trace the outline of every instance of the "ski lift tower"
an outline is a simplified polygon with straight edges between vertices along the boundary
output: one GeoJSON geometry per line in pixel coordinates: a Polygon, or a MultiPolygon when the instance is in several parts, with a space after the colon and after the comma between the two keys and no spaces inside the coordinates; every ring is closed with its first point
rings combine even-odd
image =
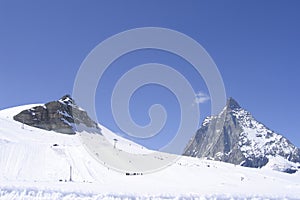
{"type": "Polygon", "coordinates": [[[22,119],[22,127],[20,128],[24,129],[25,125],[24,127],[24,116],[22,119]]]}
{"type": "Polygon", "coordinates": [[[118,141],[117,139],[113,139],[114,141],[114,150],[116,147],[116,145],[118,141]]]}

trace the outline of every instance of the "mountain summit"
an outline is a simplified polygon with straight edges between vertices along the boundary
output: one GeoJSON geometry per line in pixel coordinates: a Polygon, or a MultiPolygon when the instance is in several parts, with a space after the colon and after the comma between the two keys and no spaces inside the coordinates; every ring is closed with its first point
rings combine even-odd
{"type": "Polygon", "coordinates": [[[227,108],[229,108],[233,110],[234,109],[240,109],[241,108],[239,104],[238,104],[236,100],[235,100],[231,97],[227,100],[226,107],[227,108]]]}
{"type": "Polygon", "coordinates": [[[240,106],[233,98],[229,98],[225,107],[219,115],[207,117],[203,122],[202,125],[195,135],[190,141],[186,148],[184,155],[195,157],[206,157],[212,159],[249,167],[260,168],[264,166],[268,166],[276,170],[291,173],[296,172],[300,167],[300,149],[294,146],[289,140],[269,129],[261,123],[256,120],[249,112],[242,108],[240,106]]]}
{"type": "Polygon", "coordinates": [[[87,112],[80,108],[70,96],[71,95],[65,95],[57,101],[52,101],[40,106],[38,106],[25,110],[14,116],[14,120],[18,121],[27,125],[47,130],[52,130],[60,133],[69,134],[75,134],[76,126],[74,125],[83,125],[90,128],[94,128],[98,129],[98,125],[88,116],[87,112]]]}

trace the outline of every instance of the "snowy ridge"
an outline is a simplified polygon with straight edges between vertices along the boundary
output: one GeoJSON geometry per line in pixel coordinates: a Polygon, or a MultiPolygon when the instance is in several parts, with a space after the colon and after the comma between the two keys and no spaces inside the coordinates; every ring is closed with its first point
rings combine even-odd
{"type": "Polygon", "coordinates": [[[153,153],[153,151],[148,149],[145,147],[131,141],[111,132],[110,130],[103,126],[99,124],[99,126],[101,130],[101,132],[109,143],[113,146],[115,142],[114,140],[116,139],[117,141],[117,145],[118,149],[129,153],[136,154],[146,154],[153,153]]]}
{"type": "MultiPolygon", "coordinates": [[[[292,163],[288,160],[297,161],[299,160],[293,160],[290,156],[299,152],[298,148],[292,145],[287,139],[280,135],[269,129],[264,125],[253,118],[253,117],[249,112],[241,108],[239,109],[232,110],[232,114],[236,117],[243,130],[243,131],[240,135],[239,145],[242,152],[245,157],[257,157],[268,156],[268,158],[272,160],[275,157],[282,157],[282,160],[287,160],[287,163],[290,163],[289,167],[292,163]]],[[[295,167],[300,166],[300,163],[295,163],[291,165],[295,167]]]]}
{"type": "Polygon", "coordinates": [[[212,119],[217,118],[214,116],[209,116],[207,117],[206,117],[202,123],[203,128],[204,127],[207,127],[212,119]]]}

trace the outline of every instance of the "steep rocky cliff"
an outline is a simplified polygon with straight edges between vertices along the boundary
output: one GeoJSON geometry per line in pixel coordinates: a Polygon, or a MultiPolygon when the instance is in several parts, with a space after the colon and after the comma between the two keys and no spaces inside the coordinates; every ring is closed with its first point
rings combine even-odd
{"type": "Polygon", "coordinates": [[[47,130],[51,130],[62,133],[67,134],[75,134],[76,129],[76,125],[83,125],[89,128],[98,128],[97,123],[92,120],[88,115],[86,111],[77,106],[75,102],[69,95],[66,95],[57,101],[53,101],[41,106],[37,106],[27,110],[25,110],[14,116],[14,120],[18,121],[27,125],[47,130]]]}

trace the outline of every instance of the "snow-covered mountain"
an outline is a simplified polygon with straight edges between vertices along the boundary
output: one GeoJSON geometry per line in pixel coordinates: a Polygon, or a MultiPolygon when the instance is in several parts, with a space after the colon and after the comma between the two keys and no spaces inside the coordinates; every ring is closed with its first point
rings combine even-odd
{"type": "Polygon", "coordinates": [[[229,98],[225,107],[219,115],[208,117],[204,120],[201,127],[190,141],[185,151],[184,155],[195,157],[207,157],[214,160],[218,160],[248,167],[252,167],[259,168],[264,166],[272,168],[276,170],[294,174],[300,167],[300,149],[294,146],[289,140],[269,129],[261,123],[256,120],[249,112],[239,106],[239,105],[233,98],[229,98]]]}
{"type": "Polygon", "coordinates": [[[0,111],[0,199],[244,199],[248,198],[265,199],[274,199],[278,198],[295,199],[300,198],[300,173],[288,174],[275,171],[268,168],[257,169],[238,166],[228,163],[198,158],[175,155],[152,151],[130,141],[118,136],[103,126],[98,124],[98,129],[91,129],[85,125],[86,130],[75,130],[75,134],[63,134],[52,130],[48,130],[27,125],[15,120],[14,117],[25,110],[33,111],[32,108],[45,107],[44,103],[11,108],[0,111]],[[154,173],[146,173],[134,175],[112,170],[108,162],[116,162],[125,168],[129,166],[138,166],[164,165],[168,163],[166,167],[154,173]],[[100,145],[94,152],[87,150],[87,144],[100,145]],[[170,158],[174,158],[172,163],[165,162],[170,158]],[[115,138],[118,142],[114,148],[115,138]],[[106,159],[106,164],[102,161],[106,159]]]}

